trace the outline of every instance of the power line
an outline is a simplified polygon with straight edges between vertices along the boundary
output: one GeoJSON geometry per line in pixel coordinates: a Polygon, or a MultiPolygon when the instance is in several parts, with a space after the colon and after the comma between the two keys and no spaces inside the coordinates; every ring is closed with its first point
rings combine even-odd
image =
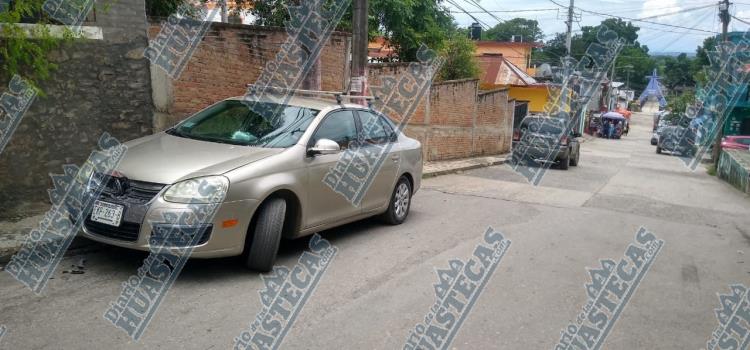
{"type": "MultiPolygon", "coordinates": [[[[713,15],[713,11],[710,11],[705,14],[701,17],[697,19],[694,23],[696,23],[693,28],[694,28],[702,24],[704,19],[709,16],[713,15]]],[[[665,46],[662,46],[662,50],[663,50],[673,45],[682,38],[678,37],[673,40],[673,41],[669,43],[665,46]]]]}
{"type": "Polygon", "coordinates": [[[685,9],[678,11],[657,15],[639,18],[639,20],[652,19],[662,17],[669,16],[677,14],[689,12],[706,8],[717,6],[714,4],[709,4],[711,5],[707,5],[696,7],[685,9]]]}
{"type": "Polygon", "coordinates": [[[642,20],[639,19],[620,16],[609,14],[586,10],[579,8],[580,11],[606,17],[617,18],[630,21],[642,22],[647,23],[669,27],[697,31],[712,34],[719,34],[718,32],[696,28],[692,28],[676,25],[661,23],[652,21],[642,20]]]}
{"type": "Polygon", "coordinates": [[[738,21],[743,23],[746,24],[750,25],[750,22],[744,20],[737,17],[733,15],[730,15],[730,16],[738,21]]]}
{"type": "MultiPolygon", "coordinates": [[[[478,11],[468,11],[468,13],[474,14],[497,13],[503,13],[526,12],[533,12],[554,11],[558,11],[558,9],[556,8],[550,8],[546,9],[538,9],[516,10],[500,10],[478,11]]],[[[466,13],[463,11],[455,11],[449,10],[449,12],[454,13],[466,13]]]]}
{"type": "Polygon", "coordinates": [[[487,29],[491,28],[489,25],[482,21],[481,21],[455,2],[454,0],[446,0],[446,1],[454,6],[455,6],[470,17],[477,23],[484,26],[487,29]]]}
{"type": "Polygon", "coordinates": [[[475,0],[464,0],[464,1],[474,5],[476,7],[483,11],[492,17],[500,23],[506,22],[488,11],[483,7],[475,0]]]}

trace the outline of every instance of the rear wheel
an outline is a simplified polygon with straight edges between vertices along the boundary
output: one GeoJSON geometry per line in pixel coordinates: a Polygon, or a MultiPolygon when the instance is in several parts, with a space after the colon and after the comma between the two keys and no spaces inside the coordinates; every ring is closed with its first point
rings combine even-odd
{"type": "Polygon", "coordinates": [[[570,164],[572,166],[578,166],[580,155],[580,150],[579,148],[576,152],[574,157],[572,159],[571,157],[570,164]]]}
{"type": "Polygon", "coordinates": [[[245,250],[245,265],[250,269],[262,272],[266,272],[271,270],[276,258],[282,234],[286,209],[286,201],[280,198],[274,198],[265,202],[259,209],[252,231],[247,234],[251,236],[247,239],[245,250]]]}
{"type": "Polygon", "coordinates": [[[570,153],[569,149],[561,159],[560,157],[559,163],[560,169],[565,170],[566,170],[569,168],[570,162],[570,153]]]}
{"type": "Polygon", "coordinates": [[[403,223],[408,215],[410,209],[412,189],[410,183],[406,178],[402,176],[397,183],[393,192],[391,198],[387,211],[383,214],[382,218],[389,224],[396,225],[403,223]]]}

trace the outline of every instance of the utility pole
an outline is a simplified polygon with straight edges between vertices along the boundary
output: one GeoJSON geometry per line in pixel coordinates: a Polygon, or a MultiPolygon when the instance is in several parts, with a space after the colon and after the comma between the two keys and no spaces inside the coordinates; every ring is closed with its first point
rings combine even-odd
{"type": "Polygon", "coordinates": [[[220,14],[221,16],[221,22],[223,23],[227,23],[228,21],[228,15],[227,4],[227,0],[219,0],[221,12],[220,14]]]}
{"type": "Polygon", "coordinates": [[[574,0],[570,0],[568,11],[568,17],[566,23],[567,24],[566,43],[567,55],[568,57],[572,56],[571,50],[572,40],[572,27],[574,16],[574,0]]]}
{"type": "Polygon", "coordinates": [[[629,84],[629,77],[632,72],[633,72],[634,66],[630,64],[628,64],[622,67],[625,69],[626,75],[626,89],[628,90],[630,89],[629,84]]]}
{"type": "Polygon", "coordinates": [[[610,81],[610,88],[608,92],[609,97],[608,108],[610,110],[615,109],[613,108],[617,101],[617,97],[614,93],[614,86],[616,70],[616,63],[617,55],[614,56],[612,63],[612,71],[610,81]],[[613,96],[614,98],[614,105],[613,102],[613,96]]]}
{"type": "MultiPolygon", "coordinates": [[[[722,23],[722,41],[727,43],[728,39],[727,32],[729,23],[731,19],[729,11],[729,0],[723,0],[719,2],[719,17],[722,23]]],[[[726,120],[719,114],[718,119],[722,121],[720,124],[714,127],[718,127],[714,144],[712,155],[712,159],[715,168],[718,168],[719,159],[721,151],[721,141],[723,137],[723,132],[726,120]]],[[[731,110],[727,110],[723,112],[728,114],[731,110]]],[[[719,51],[724,53],[724,50],[719,51]]]]}
{"type": "Polygon", "coordinates": [[[367,74],[368,52],[368,0],[353,0],[353,27],[352,50],[352,58],[350,90],[351,95],[365,96],[367,91],[367,74]]]}

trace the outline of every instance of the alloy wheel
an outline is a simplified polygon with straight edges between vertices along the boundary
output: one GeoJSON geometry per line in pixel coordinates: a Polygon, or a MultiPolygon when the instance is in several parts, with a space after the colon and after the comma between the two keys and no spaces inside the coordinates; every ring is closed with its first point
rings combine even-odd
{"type": "Polygon", "coordinates": [[[410,191],[407,184],[402,182],[399,185],[396,191],[396,195],[394,197],[394,201],[395,213],[398,218],[403,218],[406,214],[409,206],[410,196],[410,191]]]}

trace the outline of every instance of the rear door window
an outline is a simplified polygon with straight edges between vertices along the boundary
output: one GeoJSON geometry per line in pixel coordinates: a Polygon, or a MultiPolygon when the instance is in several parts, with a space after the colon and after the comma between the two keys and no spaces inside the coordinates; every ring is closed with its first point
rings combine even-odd
{"type": "Polygon", "coordinates": [[[367,111],[358,111],[358,113],[362,127],[362,140],[367,144],[384,144],[389,142],[392,137],[392,131],[385,128],[383,121],[379,116],[367,111]]]}

